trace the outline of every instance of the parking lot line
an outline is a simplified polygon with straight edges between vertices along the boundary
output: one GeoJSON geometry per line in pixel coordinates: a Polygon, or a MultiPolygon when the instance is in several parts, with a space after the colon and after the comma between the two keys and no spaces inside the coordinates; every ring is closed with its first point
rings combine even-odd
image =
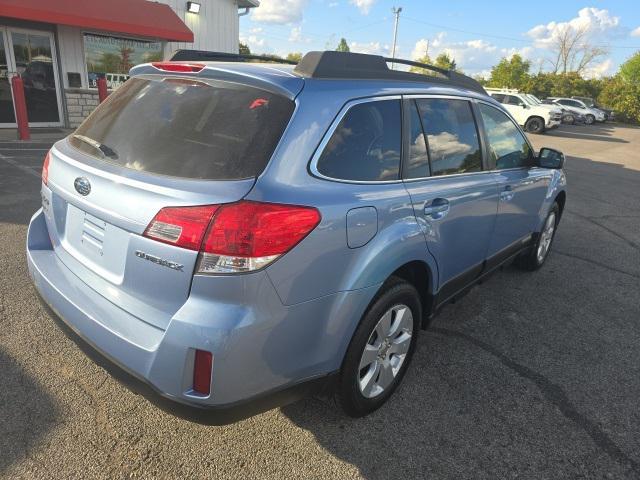
{"type": "Polygon", "coordinates": [[[23,165],[0,153],[0,160],[4,161],[8,164],[25,172],[32,176],[39,177],[42,175],[33,169],[35,167],[31,167],[23,165]]]}

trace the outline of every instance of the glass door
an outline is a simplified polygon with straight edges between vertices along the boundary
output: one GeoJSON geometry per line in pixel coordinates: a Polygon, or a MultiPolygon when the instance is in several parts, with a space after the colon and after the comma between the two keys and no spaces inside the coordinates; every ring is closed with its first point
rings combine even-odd
{"type": "Polygon", "coordinates": [[[6,32],[5,54],[9,64],[13,66],[13,72],[10,72],[9,77],[16,73],[20,75],[23,79],[29,126],[58,126],[62,125],[61,117],[62,109],[57,71],[57,61],[55,55],[54,41],[52,33],[8,28],[6,32]]]}
{"type": "Polygon", "coordinates": [[[10,82],[10,79],[15,69],[9,64],[11,57],[8,53],[7,48],[6,31],[0,28],[0,127],[15,127],[15,115],[10,82]]]}

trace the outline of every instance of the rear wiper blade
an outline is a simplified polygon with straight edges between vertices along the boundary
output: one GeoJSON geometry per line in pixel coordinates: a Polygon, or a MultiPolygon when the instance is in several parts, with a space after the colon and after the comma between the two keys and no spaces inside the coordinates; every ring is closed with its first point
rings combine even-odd
{"type": "Polygon", "coordinates": [[[95,140],[88,137],[82,135],[74,134],[73,137],[93,147],[98,151],[99,151],[102,157],[107,157],[117,159],[118,157],[117,153],[111,148],[95,140]]]}

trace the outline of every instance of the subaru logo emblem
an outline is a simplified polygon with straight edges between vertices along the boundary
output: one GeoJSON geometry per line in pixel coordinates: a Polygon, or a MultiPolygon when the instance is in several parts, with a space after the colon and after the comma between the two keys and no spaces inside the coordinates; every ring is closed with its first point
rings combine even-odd
{"type": "Polygon", "coordinates": [[[75,190],[81,195],[86,196],[90,193],[91,189],[91,185],[88,179],[84,177],[79,177],[75,179],[74,184],[75,190]]]}

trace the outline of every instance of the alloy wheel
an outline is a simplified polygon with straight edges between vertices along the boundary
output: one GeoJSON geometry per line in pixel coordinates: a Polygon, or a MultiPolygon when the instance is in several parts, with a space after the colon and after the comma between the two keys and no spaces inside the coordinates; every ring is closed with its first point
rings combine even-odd
{"type": "Polygon", "coordinates": [[[552,241],[555,228],[556,222],[555,223],[556,216],[553,211],[548,217],[546,221],[542,232],[541,233],[539,242],[537,250],[537,257],[538,263],[542,263],[548,253],[552,241]]]}
{"type": "Polygon", "coordinates": [[[392,383],[402,368],[411,345],[413,330],[413,317],[411,309],[406,305],[400,304],[392,307],[382,316],[371,333],[361,357],[357,377],[357,381],[361,394],[367,398],[374,398],[383,393],[392,383]]]}

